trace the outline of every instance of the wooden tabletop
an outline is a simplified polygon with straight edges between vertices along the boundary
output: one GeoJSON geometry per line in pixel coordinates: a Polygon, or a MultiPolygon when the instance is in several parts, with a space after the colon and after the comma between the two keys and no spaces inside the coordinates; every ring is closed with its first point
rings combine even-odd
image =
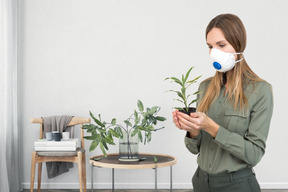
{"type": "Polygon", "coordinates": [[[177,160],[175,157],[169,155],[157,154],[153,154],[143,153],[139,154],[140,158],[144,157],[147,159],[134,162],[119,161],[119,154],[114,153],[116,154],[108,154],[106,158],[104,155],[100,155],[96,156],[90,158],[90,164],[94,164],[92,165],[95,166],[106,168],[128,169],[146,169],[155,168],[157,164],[157,168],[172,166],[172,165],[176,164],[177,160]],[[154,162],[154,155],[157,159],[157,162],[154,162]],[[99,160],[92,160],[96,158],[102,158],[99,160]]]}

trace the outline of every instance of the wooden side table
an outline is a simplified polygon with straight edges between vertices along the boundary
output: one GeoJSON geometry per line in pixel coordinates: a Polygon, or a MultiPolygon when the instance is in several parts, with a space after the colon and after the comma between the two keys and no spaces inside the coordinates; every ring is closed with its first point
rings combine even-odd
{"type": "Polygon", "coordinates": [[[119,154],[108,154],[106,158],[104,155],[100,155],[96,156],[90,158],[91,170],[91,188],[92,192],[93,192],[93,169],[94,167],[107,168],[112,168],[112,192],[114,192],[114,169],[154,169],[155,171],[155,191],[157,191],[157,169],[159,168],[166,167],[170,166],[170,191],[172,192],[172,166],[176,164],[177,160],[175,157],[167,155],[157,154],[150,154],[142,153],[138,155],[141,157],[145,157],[145,160],[141,160],[136,162],[131,162],[119,161],[119,154]],[[156,157],[158,162],[154,162],[154,157],[156,157]],[[94,159],[99,159],[97,160],[94,159]]]}

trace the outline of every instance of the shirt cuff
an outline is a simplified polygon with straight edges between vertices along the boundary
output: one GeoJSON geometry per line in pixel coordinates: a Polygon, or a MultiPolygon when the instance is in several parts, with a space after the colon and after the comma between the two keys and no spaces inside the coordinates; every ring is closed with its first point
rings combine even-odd
{"type": "Polygon", "coordinates": [[[201,133],[197,136],[193,138],[192,138],[188,136],[188,132],[187,131],[185,138],[185,143],[188,148],[189,144],[190,146],[193,145],[191,146],[196,145],[197,145],[197,144],[201,139],[201,133]]]}
{"type": "Polygon", "coordinates": [[[226,129],[220,126],[218,132],[216,136],[215,141],[217,141],[217,142],[222,144],[225,145],[228,139],[230,132],[226,129]]]}

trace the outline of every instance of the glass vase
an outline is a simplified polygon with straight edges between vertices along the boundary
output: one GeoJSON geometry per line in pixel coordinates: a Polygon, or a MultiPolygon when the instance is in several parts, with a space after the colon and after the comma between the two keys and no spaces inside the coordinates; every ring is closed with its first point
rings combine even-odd
{"type": "Polygon", "coordinates": [[[131,135],[132,133],[134,131],[130,131],[131,133],[129,133],[123,132],[123,136],[122,140],[120,137],[119,142],[119,160],[122,161],[138,161],[139,159],[139,143],[138,134],[137,134],[132,137],[131,135]]]}

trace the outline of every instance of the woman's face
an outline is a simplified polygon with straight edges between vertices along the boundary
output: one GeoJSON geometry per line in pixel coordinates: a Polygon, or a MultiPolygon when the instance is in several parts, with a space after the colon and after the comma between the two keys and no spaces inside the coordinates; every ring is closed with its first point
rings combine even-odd
{"type": "MultiPolygon", "coordinates": [[[[207,35],[207,44],[209,48],[209,55],[210,53],[212,48],[216,48],[222,51],[230,53],[235,53],[235,51],[231,44],[225,39],[224,35],[220,29],[214,27],[207,35]]],[[[235,58],[236,60],[236,56],[235,54],[235,58]]]]}

